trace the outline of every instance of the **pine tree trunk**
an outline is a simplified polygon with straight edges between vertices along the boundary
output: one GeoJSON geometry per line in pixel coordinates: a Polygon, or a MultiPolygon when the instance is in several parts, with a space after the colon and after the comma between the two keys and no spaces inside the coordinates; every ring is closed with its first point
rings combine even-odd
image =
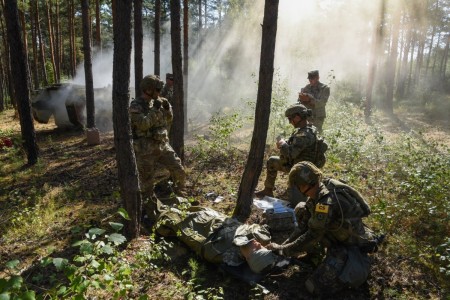
{"type": "Polygon", "coordinates": [[[188,83],[189,79],[188,75],[189,55],[189,13],[188,0],[183,0],[183,66],[184,86],[183,91],[184,89],[184,111],[185,131],[187,132],[189,131],[187,114],[188,112],[187,108],[188,106],[188,83]]]}
{"type": "Polygon", "coordinates": [[[11,50],[11,69],[14,80],[14,87],[17,100],[20,121],[22,138],[24,147],[27,154],[28,165],[35,165],[38,159],[38,147],[36,141],[36,136],[31,113],[31,107],[29,95],[27,69],[27,62],[26,55],[20,32],[21,28],[19,21],[17,2],[16,0],[6,1],[5,8],[5,16],[7,27],[8,44],[11,50]]]}
{"type": "Polygon", "coordinates": [[[37,38],[37,32],[36,28],[37,20],[34,10],[34,6],[30,2],[30,18],[31,22],[30,22],[32,37],[32,47],[33,65],[32,70],[34,86],[34,89],[37,90],[39,89],[40,85],[38,73],[38,61],[37,38]]]}
{"type": "Polygon", "coordinates": [[[55,0],[55,11],[56,11],[54,20],[55,36],[55,59],[56,75],[56,79],[57,83],[59,83],[61,78],[61,49],[60,20],[60,9],[59,0],[55,0]]]}
{"type": "Polygon", "coordinates": [[[139,237],[140,224],[140,220],[142,212],[142,207],[139,187],[137,167],[131,139],[131,126],[128,114],[130,94],[129,94],[131,51],[132,46],[131,35],[131,18],[132,2],[128,0],[114,0],[113,17],[114,52],[113,59],[113,117],[114,139],[120,189],[124,207],[128,214],[131,220],[126,222],[126,232],[129,239],[139,237]]]}
{"type": "MultiPolygon", "coordinates": [[[[16,98],[13,84],[13,80],[11,70],[10,52],[10,48],[6,46],[4,48],[5,52],[5,56],[4,54],[0,59],[4,59],[6,83],[9,97],[12,105],[13,105],[14,109],[17,110],[16,98]]],[[[3,45],[8,45],[6,27],[7,26],[3,23],[6,18],[0,18],[1,35],[3,41],[3,45]]],[[[4,2],[0,2],[3,8],[3,12],[4,16],[6,14],[4,6],[4,2]]]]}
{"type": "Polygon", "coordinates": [[[96,14],[95,12],[96,18],[96,24],[95,39],[95,43],[96,51],[102,52],[102,46],[101,33],[101,29],[100,6],[100,0],[96,0],[96,14]]]}
{"type": "Polygon", "coordinates": [[[143,38],[142,15],[142,0],[134,0],[134,54],[135,76],[135,95],[138,96],[141,94],[140,87],[140,82],[143,77],[143,38]]]}
{"type": "Polygon", "coordinates": [[[399,33],[400,28],[401,8],[397,7],[393,17],[392,40],[391,49],[387,66],[386,82],[387,90],[387,94],[383,106],[384,111],[389,114],[393,114],[393,108],[394,86],[395,80],[396,70],[398,55],[398,42],[400,31],[399,33]]]}
{"type": "Polygon", "coordinates": [[[171,20],[171,37],[172,59],[172,65],[174,80],[173,105],[173,118],[177,124],[177,126],[172,126],[174,133],[173,132],[174,139],[172,142],[173,148],[183,162],[184,160],[184,103],[183,80],[182,62],[181,39],[181,34],[180,13],[181,9],[180,0],[170,0],[171,20]]]}
{"type": "Polygon", "coordinates": [[[254,128],[248,157],[244,172],[240,183],[237,202],[233,215],[238,216],[241,220],[245,219],[250,215],[253,196],[262,169],[269,122],[271,102],[274,66],[274,59],[277,29],[277,24],[279,0],[265,0],[264,16],[262,27],[262,36],[259,77],[257,99],[256,103],[254,128]]]}
{"type": "Polygon", "coordinates": [[[156,75],[160,75],[160,34],[161,30],[160,28],[161,10],[161,0],[156,0],[155,3],[155,13],[154,28],[155,32],[154,41],[154,74],[156,75]]]}
{"type": "Polygon", "coordinates": [[[95,111],[94,94],[93,79],[92,70],[91,47],[91,32],[89,12],[89,0],[81,0],[82,15],[83,43],[84,61],[85,83],[86,102],[86,106],[87,128],[91,129],[95,128],[95,111]]]}

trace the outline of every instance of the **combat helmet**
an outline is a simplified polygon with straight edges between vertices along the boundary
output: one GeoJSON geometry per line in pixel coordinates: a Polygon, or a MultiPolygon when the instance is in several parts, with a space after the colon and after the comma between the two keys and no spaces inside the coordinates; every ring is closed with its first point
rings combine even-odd
{"type": "Polygon", "coordinates": [[[300,115],[302,117],[307,117],[312,115],[312,111],[305,106],[301,104],[293,104],[287,108],[285,112],[285,116],[289,118],[290,117],[296,114],[300,115]]]}
{"type": "Polygon", "coordinates": [[[164,82],[156,75],[147,75],[141,80],[140,84],[140,88],[142,92],[149,90],[153,90],[152,91],[156,90],[160,90],[163,88],[164,84],[164,82]]]}
{"type": "Polygon", "coordinates": [[[303,161],[294,165],[291,170],[289,174],[289,184],[296,187],[302,184],[307,184],[311,186],[315,185],[318,182],[322,179],[322,172],[312,163],[307,161],[303,161]]]}

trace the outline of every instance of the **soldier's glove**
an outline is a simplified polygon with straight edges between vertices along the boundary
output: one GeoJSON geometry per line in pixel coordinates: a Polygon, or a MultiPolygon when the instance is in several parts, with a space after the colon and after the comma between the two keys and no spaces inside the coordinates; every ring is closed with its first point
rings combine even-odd
{"type": "Polygon", "coordinates": [[[171,109],[170,108],[170,104],[168,100],[167,99],[163,99],[162,104],[163,108],[167,110],[171,109]]]}
{"type": "Polygon", "coordinates": [[[276,243],[271,243],[269,244],[265,247],[269,250],[282,250],[283,248],[282,246],[276,243]]]}
{"type": "Polygon", "coordinates": [[[159,109],[161,107],[162,103],[163,102],[159,99],[154,99],[153,102],[153,107],[157,109],[159,109]]]}
{"type": "Polygon", "coordinates": [[[302,93],[299,95],[299,99],[301,103],[305,102],[309,102],[310,100],[309,95],[307,94],[302,93]]]}

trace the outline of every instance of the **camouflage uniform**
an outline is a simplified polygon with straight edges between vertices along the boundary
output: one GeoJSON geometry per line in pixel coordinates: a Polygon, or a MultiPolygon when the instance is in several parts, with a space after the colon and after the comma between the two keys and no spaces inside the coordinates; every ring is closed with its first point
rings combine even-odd
{"type": "Polygon", "coordinates": [[[230,266],[238,266],[244,263],[245,259],[241,255],[240,250],[235,241],[236,236],[247,239],[243,244],[248,243],[248,239],[244,236],[251,236],[251,238],[256,238],[261,242],[269,242],[271,237],[267,227],[256,224],[250,225],[243,224],[235,219],[227,217],[223,214],[208,208],[193,206],[186,211],[182,212],[177,209],[172,208],[161,213],[158,219],[156,231],[163,236],[175,235],[200,256],[209,262],[219,264],[224,263],[230,266]]]}
{"type": "Polygon", "coordinates": [[[319,244],[327,248],[326,257],[305,284],[309,291],[316,294],[334,293],[347,286],[356,287],[363,283],[367,278],[370,266],[368,256],[359,249],[362,243],[372,238],[370,231],[366,230],[361,219],[370,213],[370,209],[358,192],[350,187],[332,179],[325,179],[319,185],[316,200],[310,198],[304,203],[300,203],[296,208],[296,212],[301,215],[298,230],[282,245],[275,248],[282,250],[287,253],[291,252],[308,251],[319,244]],[[348,269],[354,266],[356,259],[358,272],[350,274],[348,269]]]}
{"type": "MultiPolygon", "coordinates": [[[[287,173],[295,163],[302,161],[309,161],[314,162],[316,158],[316,152],[317,130],[314,126],[308,125],[301,128],[296,128],[289,139],[287,143],[280,148],[280,156],[271,156],[267,162],[267,173],[264,185],[267,188],[273,189],[279,171],[287,173]]],[[[294,199],[302,198],[303,197],[299,194],[294,197],[290,194],[294,192],[290,188],[288,192],[290,200],[293,204],[294,207],[298,202],[294,202],[294,199]]]]}
{"type": "MultiPolygon", "coordinates": [[[[153,191],[155,183],[155,167],[156,163],[160,164],[169,170],[174,181],[178,188],[181,189],[185,187],[185,172],[180,160],[168,142],[167,133],[167,126],[172,120],[173,116],[171,107],[166,104],[166,108],[151,106],[149,102],[139,96],[131,102],[129,110],[133,134],[133,142],[141,184],[141,189],[144,199],[144,206],[150,218],[154,218],[154,212],[156,209],[156,204],[153,191]]],[[[159,98],[158,100],[163,102],[168,100],[159,98]]]]}
{"type": "Polygon", "coordinates": [[[317,128],[319,132],[323,132],[322,131],[323,124],[326,116],[326,112],[325,107],[327,102],[330,95],[330,88],[325,84],[318,82],[317,85],[313,86],[310,84],[306,85],[302,90],[303,93],[312,95],[314,99],[315,105],[313,106],[305,105],[312,110],[312,116],[311,121],[317,128]]]}

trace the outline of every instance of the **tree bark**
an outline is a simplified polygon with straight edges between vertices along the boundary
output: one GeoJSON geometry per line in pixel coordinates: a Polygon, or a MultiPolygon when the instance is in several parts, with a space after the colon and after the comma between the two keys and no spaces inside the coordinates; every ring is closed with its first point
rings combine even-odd
{"type": "Polygon", "coordinates": [[[155,3],[155,13],[154,28],[155,32],[154,39],[154,74],[156,75],[160,75],[160,37],[161,31],[160,27],[161,11],[161,0],[156,0],[155,3]]]}
{"type": "Polygon", "coordinates": [[[85,84],[86,102],[86,106],[87,128],[91,129],[95,128],[95,110],[94,95],[93,78],[92,69],[91,46],[90,41],[91,41],[89,1],[90,0],[81,0],[82,16],[83,45],[84,58],[85,84]]]}
{"type": "Polygon", "coordinates": [[[96,51],[100,51],[101,54],[102,48],[101,32],[101,28],[100,7],[100,0],[96,0],[96,14],[95,12],[96,18],[96,24],[95,39],[95,43],[96,51]]]}
{"type": "Polygon", "coordinates": [[[173,126],[174,134],[173,133],[174,139],[172,142],[173,148],[183,162],[184,160],[184,101],[182,63],[181,40],[181,34],[180,13],[181,9],[180,0],[170,0],[171,18],[171,37],[172,59],[172,66],[174,79],[173,108],[173,116],[174,122],[177,122],[177,126],[173,126]]]}
{"type": "Polygon", "coordinates": [[[55,60],[56,78],[56,82],[59,83],[61,78],[61,41],[60,20],[60,9],[59,0],[55,0],[55,17],[54,21],[55,37],[55,60]]]}
{"type": "Polygon", "coordinates": [[[33,77],[34,89],[38,90],[40,86],[38,72],[38,53],[36,39],[37,41],[37,34],[36,25],[38,21],[36,17],[36,15],[34,11],[34,6],[30,1],[30,18],[31,22],[30,22],[32,37],[32,48],[33,64],[32,71],[33,77]]]}
{"type": "Polygon", "coordinates": [[[21,28],[18,15],[17,0],[6,1],[5,8],[5,15],[7,27],[8,42],[10,49],[11,69],[14,80],[14,87],[17,100],[23,143],[27,155],[28,165],[34,165],[38,159],[38,147],[36,141],[36,136],[31,113],[31,106],[29,96],[27,68],[27,64],[26,55],[20,32],[21,28]]]}
{"type": "Polygon", "coordinates": [[[134,54],[135,76],[135,95],[138,96],[141,94],[140,86],[140,82],[143,77],[143,37],[142,14],[142,0],[134,0],[134,54]]]}
{"type": "MultiPolygon", "coordinates": [[[[25,16],[25,12],[19,9],[18,11],[22,29],[23,47],[24,45],[25,59],[27,60],[26,64],[27,68],[27,72],[26,72],[28,79],[27,81],[29,85],[28,87],[29,91],[32,87],[29,66],[28,57],[29,50],[28,52],[28,36],[26,26],[25,16]]],[[[25,4],[24,0],[22,0],[23,6],[25,8],[25,4]]]]}
{"type": "Polygon", "coordinates": [[[189,13],[188,0],[183,0],[183,59],[184,61],[183,66],[184,86],[183,91],[184,89],[184,123],[186,133],[189,129],[188,126],[188,120],[187,116],[188,110],[187,111],[188,103],[188,83],[189,79],[188,75],[189,55],[189,13]]]}
{"type": "Polygon", "coordinates": [[[129,92],[130,74],[131,50],[132,45],[131,38],[131,18],[132,2],[128,0],[114,0],[113,21],[114,48],[113,61],[113,117],[114,139],[118,172],[119,183],[124,207],[128,214],[131,220],[126,222],[126,233],[128,238],[135,238],[139,236],[142,208],[135,154],[132,146],[130,121],[128,113],[129,109],[129,100],[130,96],[129,92]]]}
{"type": "Polygon", "coordinates": [[[274,67],[275,46],[276,42],[277,24],[279,0],[266,0],[265,3],[263,24],[262,25],[262,36],[259,77],[254,126],[250,149],[245,168],[239,188],[237,203],[233,215],[237,216],[241,219],[245,219],[250,215],[253,196],[262,168],[269,124],[272,90],[274,67]]]}

